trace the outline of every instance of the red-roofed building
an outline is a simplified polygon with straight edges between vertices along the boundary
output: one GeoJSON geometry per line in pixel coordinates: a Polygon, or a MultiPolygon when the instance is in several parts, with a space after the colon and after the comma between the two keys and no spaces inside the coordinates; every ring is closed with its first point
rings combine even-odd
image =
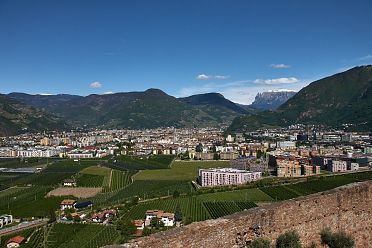
{"type": "Polygon", "coordinates": [[[16,236],[12,238],[7,241],[7,248],[17,248],[21,246],[19,245],[25,242],[25,238],[21,236],[16,236]]]}

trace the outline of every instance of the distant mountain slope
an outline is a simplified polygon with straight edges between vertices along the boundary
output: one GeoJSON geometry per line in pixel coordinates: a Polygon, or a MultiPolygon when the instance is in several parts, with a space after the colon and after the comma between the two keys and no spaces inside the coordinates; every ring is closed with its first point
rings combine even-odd
{"type": "Polygon", "coordinates": [[[58,108],[59,105],[64,104],[70,101],[84,98],[85,97],[74,95],[65,94],[51,95],[30,95],[30,94],[14,92],[7,95],[10,97],[16,99],[21,102],[28,104],[36,108],[41,109],[47,110],[55,108],[58,108]]]}
{"type": "Polygon", "coordinates": [[[237,117],[229,127],[228,131],[238,131],[251,130],[264,127],[279,126],[285,126],[296,123],[311,124],[323,124],[331,126],[339,126],[343,124],[353,124],[353,129],[358,130],[372,130],[372,65],[356,67],[347,71],[316,81],[304,88],[275,111],[267,111],[251,116],[237,117]]]}
{"type": "Polygon", "coordinates": [[[205,94],[200,94],[189,96],[190,97],[178,98],[178,99],[185,103],[189,104],[197,108],[218,119],[219,122],[230,122],[237,116],[244,114],[250,114],[253,110],[248,108],[246,109],[239,105],[234,103],[226,98],[222,95],[218,93],[207,93],[205,94]]]}
{"type": "Polygon", "coordinates": [[[0,135],[11,135],[18,134],[25,131],[29,131],[34,132],[48,130],[62,130],[68,127],[65,122],[58,118],[52,115],[36,109],[32,107],[11,98],[5,95],[0,94],[0,135]]]}
{"type": "Polygon", "coordinates": [[[297,93],[295,91],[281,90],[279,91],[270,91],[259,93],[256,96],[254,101],[250,106],[257,109],[264,110],[272,110],[276,109],[281,105],[287,101],[289,99],[297,93]]]}
{"type": "Polygon", "coordinates": [[[199,102],[203,104],[197,104],[192,97],[188,99],[178,99],[169,95],[158,89],[150,89],[143,92],[133,92],[99,95],[90,95],[85,97],[66,95],[44,96],[32,95],[13,93],[9,95],[21,101],[43,109],[64,118],[68,122],[76,126],[83,126],[113,128],[151,128],[169,126],[181,127],[204,126],[215,126],[223,124],[229,124],[235,117],[247,112],[226,99],[222,96],[212,97],[209,102],[199,102]]]}

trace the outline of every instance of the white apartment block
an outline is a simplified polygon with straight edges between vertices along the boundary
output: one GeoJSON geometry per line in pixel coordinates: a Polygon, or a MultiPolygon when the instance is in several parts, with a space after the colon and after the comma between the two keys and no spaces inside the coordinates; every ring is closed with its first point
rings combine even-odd
{"type": "Polygon", "coordinates": [[[13,216],[11,215],[3,215],[1,216],[0,217],[0,228],[4,227],[3,226],[11,224],[13,221],[13,216]]]}
{"type": "Polygon", "coordinates": [[[332,172],[343,172],[347,171],[347,163],[346,161],[338,160],[328,160],[328,164],[327,169],[328,170],[332,172]]]}
{"type": "Polygon", "coordinates": [[[201,186],[211,186],[234,185],[238,185],[245,184],[249,182],[261,179],[262,173],[260,172],[251,172],[244,170],[235,169],[229,168],[215,168],[211,169],[199,169],[199,182],[201,186]]]}
{"type": "Polygon", "coordinates": [[[50,157],[58,155],[60,152],[60,150],[56,149],[41,150],[37,149],[31,149],[27,150],[18,150],[17,152],[17,156],[20,157],[50,157]]]}

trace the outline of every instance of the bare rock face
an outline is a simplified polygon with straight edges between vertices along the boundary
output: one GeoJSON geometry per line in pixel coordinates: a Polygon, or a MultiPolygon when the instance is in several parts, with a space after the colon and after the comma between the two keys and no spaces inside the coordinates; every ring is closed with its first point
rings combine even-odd
{"type": "Polygon", "coordinates": [[[372,213],[371,209],[372,203],[372,181],[343,186],[329,191],[272,204],[266,206],[247,210],[217,219],[194,223],[145,237],[132,240],[126,245],[107,246],[114,248],[125,247],[129,248],[136,247],[168,248],[179,247],[202,247],[206,248],[225,247],[244,248],[254,239],[260,237],[268,239],[274,243],[278,236],[288,230],[296,230],[299,234],[303,245],[309,245],[313,240],[320,248],[320,231],[327,226],[333,231],[344,231],[352,236],[355,241],[355,247],[371,247],[372,241],[372,213]]]}
{"type": "Polygon", "coordinates": [[[293,91],[282,90],[278,91],[271,91],[259,93],[256,96],[254,102],[250,105],[253,107],[258,109],[267,110],[273,110],[277,108],[297,93],[297,92],[293,91]]]}

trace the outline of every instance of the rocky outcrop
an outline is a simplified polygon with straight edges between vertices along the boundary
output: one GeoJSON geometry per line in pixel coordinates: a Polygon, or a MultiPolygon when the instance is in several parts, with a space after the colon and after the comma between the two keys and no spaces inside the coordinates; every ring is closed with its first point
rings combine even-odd
{"type": "Polygon", "coordinates": [[[232,247],[239,248],[244,247],[255,238],[263,237],[274,241],[279,235],[288,230],[296,230],[299,234],[304,245],[308,245],[312,241],[316,241],[320,247],[320,231],[325,227],[329,227],[334,231],[344,231],[354,237],[357,247],[369,247],[372,242],[372,181],[352,184],[328,191],[308,196],[276,203],[262,207],[252,209],[214,220],[203,221],[149,236],[136,239],[127,244],[120,246],[109,246],[112,247],[151,247],[155,248],[178,247],[202,247],[206,248],[225,247],[232,247]]]}

